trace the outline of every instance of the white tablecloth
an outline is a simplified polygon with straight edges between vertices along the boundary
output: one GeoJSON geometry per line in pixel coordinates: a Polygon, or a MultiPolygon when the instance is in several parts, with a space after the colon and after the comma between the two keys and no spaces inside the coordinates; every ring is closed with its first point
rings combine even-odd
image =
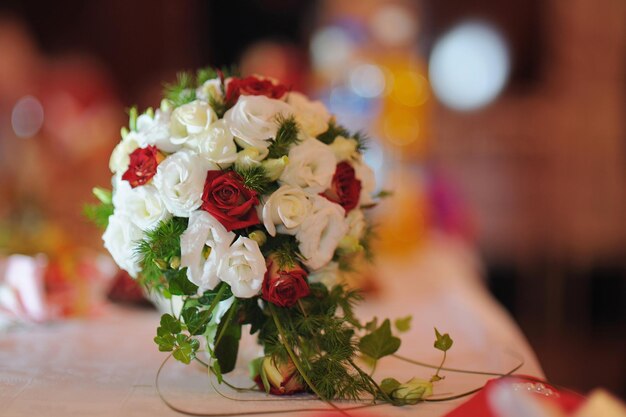
{"type": "MultiPolygon", "coordinates": [[[[155,389],[155,373],[167,354],[159,352],[153,340],[160,314],[147,310],[128,309],[111,305],[99,317],[17,329],[0,336],[0,416],[12,417],[31,416],[167,416],[180,415],[164,406],[155,389]]],[[[372,316],[396,318],[413,314],[412,330],[402,336],[403,342],[399,354],[435,364],[441,359],[439,353],[433,349],[433,326],[450,333],[455,342],[448,356],[447,366],[469,369],[505,372],[513,368],[522,357],[525,365],[517,372],[542,377],[542,371],[530,347],[518,328],[508,315],[489,295],[480,280],[477,265],[471,254],[455,243],[439,239],[433,241],[408,260],[389,260],[379,263],[379,278],[383,292],[376,300],[369,300],[362,305],[360,315],[363,320],[372,316]]],[[[185,366],[172,360],[164,368],[160,385],[165,396],[174,404],[189,411],[209,413],[296,408],[325,408],[323,403],[309,400],[265,401],[247,401],[268,398],[263,394],[238,394],[220,387],[226,394],[236,397],[237,401],[225,399],[212,389],[205,372],[198,366],[185,366]]],[[[427,404],[399,408],[380,406],[367,411],[370,416],[416,415],[439,416],[456,407],[464,400],[427,404]]],[[[446,378],[434,388],[439,395],[459,393],[482,385],[488,377],[444,372],[446,378]]],[[[416,376],[427,379],[434,371],[389,358],[382,361],[377,374],[378,378],[392,375],[401,380],[416,376]]],[[[231,379],[242,385],[248,384],[244,369],[239,369],[231,379]]],[[[239,352],[244,356],[252,355],[256,347],[250,343],[239,352]]]]}

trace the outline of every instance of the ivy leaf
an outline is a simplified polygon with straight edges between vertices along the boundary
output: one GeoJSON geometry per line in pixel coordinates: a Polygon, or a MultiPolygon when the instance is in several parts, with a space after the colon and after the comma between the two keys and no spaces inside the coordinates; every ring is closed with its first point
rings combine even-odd
{"type": "MultiPolygon", "coordinates": [[[[159,346],[159,351],[166,352],[172,351],[174,349],[176,342],[174,335],[167,333],[168,334],[157,335],[154,339],[155,343],[159,346]]],[[[163,329],[160,326],[157,332],[157,334],[159,329],[163,329]]]]}
{"type": "Polygon", "coordinates": [[[441,335],[437,328],[434,328],[436,337],[436,339],[434,343],[434,347],[439,350],[445,352],[451,348],[453,344],[453,340],[450,337],[448,333],[441,335]]]}
{"type": "Polygon", "coordinates": [[[359,348],[361,352],[375,359],[379,359],[394,353],[399,349],[401,342],[400,338],[394,337],[391,333],[391,327],[389,319],[386,319],[380,327],[366,336],[362,337],[359,343],[359,348]]]}
{"type": "Polygon", "coordinates": [[[365,324],[365,329],[370,332],[374,331],[377,327],[378,319],[379,318],[375,317],[374,318],[365,324]]]}
{"type": "Polygon", "coordinates": [[[410,330],[411,320],[412,320],[412,316],[406,316],[408,317],[400,318],[396,319],[394,323],[397,330],[402,333],[406,332],[410,330]]]}
{"type": "Polygon", "coordinates": [[[209,321],[211,316],[211,312],[207,310],[200,311],[200,313],[196,307],[190,307],[183,310],[182,315],[185,322],[188,330],[191,335],[201,335],[206,331],[206,327],[209,321]]]}
{"type": "Polygon", "coordinates": [[[180,321],[170,314],[162,314],[160,321],[160,327],[157,331],[157,335],[161,327],[165,331],[169,332],[171,334],[176,334],[180,333],[182,329],[181,326],[180,321]]]}
{"type": "Polygon", "coordinates": [[[198,286],[188,280],[186,273],[186,268],[182,268],[184,269],[164,272],[169,283],[169,292],[173,295],[192,295],[197,294],[198,286]]]}
{"type": "Polygon", "coordinates": [[[174,358],[186,364],[189,364],[195,352],[193,348],[193,343],[186,341],[180,344],[179,344],[177,348],[173,353],[174,358]]]}
{"type": "Polygon", "coordinates": [[[385,378],[381,383],[380,385],[381,389],[385,394],[390,395],[394,391],[400,387],[401,383],[397,380],[393,378],[385,378]]]}

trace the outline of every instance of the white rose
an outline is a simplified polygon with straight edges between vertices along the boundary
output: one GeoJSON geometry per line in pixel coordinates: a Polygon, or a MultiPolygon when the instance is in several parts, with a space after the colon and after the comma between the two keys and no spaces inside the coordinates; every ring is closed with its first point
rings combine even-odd
{"type": "Polygon", "coordinates": [[[302,130],[310,136],[315,137],[324,132],[328,129],[328,123],[331,117],[330,114],[321,101],[311,101],[303,94],[296,92],[290,92],[287,99],[287,103],[291,105],[295,111],[295,117],[302,130]]]}
{"type": "Polygon", "coordinates": [[[124,173],[128,168],[130,161],[130,154],[139,147],[140,143],[145,140],[135,132],[129,132],[117,145],[112,152],[109,162],[109,167],[112,173],[124,173]]]}
{"type": "Polygon", "coordinates": [[[263,96],[241,96],[235,105],[225,113],[224,118],[230,127],[232,133],[235,137],[238,144],[244,148],[253,147],[260,149],[267,149],[270,144],[269,140],[275,137],[279,125],[276,117],[281,115],[284,117],[293,114],[293,109],[285,102],[263,96]]]}
{"type": "Polygon", "coordinates": [[[329,146],[335,155],[338,162],[355,159],[358,155],[357,149],[358,145],[357,141],[353,139],[348,139],[342,136],[337,136],[334,140],[329,146]]]}
{"type": "Polygon", "coordinates": [[[173,142],[170,133],[170,115],[169,111],[163,111],[157,109],[153,117],[145,113],[139,116],[137,120],[137,132],[141,140],[139,144],[142,148],[148,145],[155,145],[159,150],[170,153],[180,149],[180,144],[173,142]]]}
{"type": "Polygon", "coordinates": [[[189,136],[204,132],[213,122],[217,120],[217,116],[211,107],[205,102],[195,100],[195,101],[182,105],[173,110],[170,120],[170,130],[172,137],[171,141],[175,144],[181,145],[185,144],[189,136]]]}
{"type": "Polygon", "coordinates": [[[116,210],[127,215],[134,224],[143,230],[150,230],[157,226],[159,222],[169,219],[171,215],[168,211],[158,191],[155,186],[151,184],[147,184],[132,188],[128,182],[117,176],[117,182],[113,196],[113,203],[116,210]]]}
{"type": "Polygon", "coordinates": [[[312,269],[319,269],[331,260],[336,249],[341,239],[346,235],[348,227],[345,222],[345,210],[339,205],[331,202],[325,198],[314,194],[311,198],[313,205],[312,212],[302,224],[296,236],[299,243],[299,247],[300,251],[306,260],[304,262],[306,266],[312,269]]]}
{"type": "Polygon", "coordinates": [[[355,170],[355,177],[361,181],[361,193],[359,203],[360,206],[374,204],[373,194],[376,188],[376,184],[375,175],[372,169],[362,161],[358,161],[352,165],[355,170]]]}
{"type": "Polygon", "coordinates": [[[288,185],[283,185],[269,197],[263,206],[262,211],[262,218],[266,229],[271,236],[275,236],[278,227],[278,232],[284,234],[295,235],[298,231],[301,225],[310,213],[312,209],[312,204],[308,196],[301,188],[288,185]]]}
{"type": "Polygon", "coordinates": [[[348,228],[347,235],[359,241],[364,237],[367,226],[367,223],[363,211],[358,209],[354,209],[349,212],[345,218],[345,222],[348,228]]]}
{"type": "Polygon", "coordinates": [[[265,260],[256,242],[252,239],[240,236],[232,245],[224,256],[219,266],[218,273],[219,278],[230,285],[233,295],[240,298],[249,298],[259,294],[266,270],[266,265],[265,260]]]}
{"type": "Polygon", "coordinates": [[[237,148],[234,141],[234,138],[224,120],[220,119],[213,123],[203,132],[193,136],[188,139],[185,145],[188,148],[193,150],[206,159],[211,162],[218,164],[223,168],[228,168],[237,158],[237,148]]]}
{"type": "Polygon", "coordinates": [[[289,161],[279,180],[280,183],[287,184],[299,187],[309,193],[316,194],[324,191],[330,187],[337,163],[335,156],[329,147],[316,139],[311,138],[291,148],[288,155],[289,161]]]}
{"type": "Polygon", "coordinates": [[[258,165],[268,156],[269,150],[266,148],[261,149],[253,147],[248,147],[237,153],[236,157],[235,166],[240,169],[243,169],[258,165]]]}
{"type": "Polygon", "coordinates": [[[363,212],[358,209],[353,209],[345,216],[345,222],[348,230],[346,235],[341,240],[338,246],[340,249],[347,253],[352,253],[363,250],[363,246],[361,244],[361,240],[365,235],[367,224],[363,212]]]}
{"type": "Polygon", "coordinates": [[[215,288],[220,281],[218,277],[218,268],[220,260],[224,257],[235,237],[234,232],[228,232],[220,222],[207,212],[200,210],[191,213],[187,229],[180,237],[181,253],[181,267],[187,267],[187,276],[189,280],[198,286],[201,291],[211,290],[215,288]],[[204,256],[208,251],[208,257],[204,256]],[[211,249],[206,250],[205,246],[211,249]]]}
{"type": "Polygon", "coordinates": [[[309,283],[323,283],[326,287],[331,288],[337,283],[340,272],[339,270],[339,266],[337,262],[330,262],[323,267],[311,272],[308,277],[309,283]]]}
{"type": "Polygon", "coordinates": [[[159,191],[162,199],[170,212],[176,216],[181,217],[189,217],[192,212],[201,206],[202,201],[201,199],[208,170],[214,170],[219,168],[196,154],[184,150],[175,153],[169,156],[162,162],[158,165],[156,174],[153,179],[154,184],[159,191]]]}
{"type": "Polygon", "coordinates": [[[201,100],[208,102],[211,97],[218,99],[222,98],[221,86],[221,82],[218,78],[208,80],[201,86],[196,89],[196,97],[201,100]]]}
{"type": "Polygon", "coordinates": [[[110,216],[108,225],[102,237],[105,248],[109,251],[117,265],[129,273],[135,279],[140,271],[140,267],[135,252],[136,242],[143,238],[143,233],[131,220],[127,215],[116,211],[110,216]]]}

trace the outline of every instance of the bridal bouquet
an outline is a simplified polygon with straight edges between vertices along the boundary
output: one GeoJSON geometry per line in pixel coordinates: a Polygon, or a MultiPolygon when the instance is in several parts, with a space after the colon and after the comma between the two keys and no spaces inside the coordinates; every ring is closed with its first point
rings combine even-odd
{"type": "MultiPolygon", "coordinates": [[[[166,87],[166,96],[157,110],[149,109],[142,114],[131,108],[129,128],[122,128],[122,138],[110,157],[113,192],[94,189],[102,204],[89,210],[93,218],[106,228],[102,240],[117,264],[149,289],[165,297],[182,296],[182,310],[163,315],[154,340],[159,348],[185,364],[195,359],[210,368],[220,382],[235,367],[242,328],[256,336],[265,354],[251,363],[252,376],[261,389],[273,394],[311,392],[323,400],[371,398],[399,405],[418,402],[432,392],[432,383],[440,378],[437,373],[430,381],[414,379],[403,384],[394,379],[376,381],[369,370],[383,357],[396,353],[401,340],[391,333],[406,331],[411,318],[363,323],[353,313],[359,294],[343,286],[338,278],[342,270],[350,269],[358,257],[369,257],[372,228],[363,212],[377,203],[373,172],[363,161],[364,136],[341,127],[323,105],[271,79],[254,76],[244,78],[218,70],[200,70],[196,75],[180,74],[177,84],[166,87]],[[201,339],[210,359],[207,364],[198,355],[201,339]]],[[[453,343],[447,334],[436,333],[435,347],[445,352],[453,343]]]]}

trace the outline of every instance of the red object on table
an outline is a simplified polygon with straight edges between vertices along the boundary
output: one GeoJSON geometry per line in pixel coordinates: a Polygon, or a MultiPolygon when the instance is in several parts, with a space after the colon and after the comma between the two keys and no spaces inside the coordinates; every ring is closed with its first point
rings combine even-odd
{"type": "Polygon", "coordinates": [[[490,404],[489,397],[494,388],[500,384],[511,384],[540,383],[544,385],[546,389],[551,390],[558,395],[547,396],[543,394],[536,393],[535,395],[541,395],[543,399],[549,401],[567,414],[573,413],[582,403],[585,399],[583,396],[572,391],[566,390],[561,390],[537,378],[521,375],[516,375],[509,377],[489,380],[481,391],[460,406],[444,416],[445,417],[500,417],[492,408],[490,404]]]}

